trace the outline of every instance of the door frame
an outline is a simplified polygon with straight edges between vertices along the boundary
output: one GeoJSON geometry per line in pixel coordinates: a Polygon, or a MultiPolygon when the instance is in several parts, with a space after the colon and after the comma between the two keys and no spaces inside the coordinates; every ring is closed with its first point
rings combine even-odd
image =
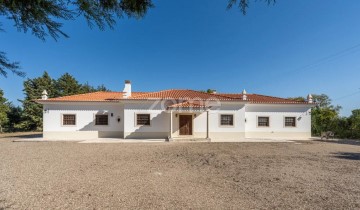
{"type": "Polygon", "coordinates": [[[179,112],[178,117],[179,115],[178,120],[178,129],[179,131],[178,135],[181,136],[193,136],[194,132],[194,114],[190,113],[182,113],[180,114],[179,112]],[[190,115],[191,117],[191,127],[192,125],[191,131],[192,131],[190,135],[184,135],[180,134],[180,116],[183,115],[190,115]]]}

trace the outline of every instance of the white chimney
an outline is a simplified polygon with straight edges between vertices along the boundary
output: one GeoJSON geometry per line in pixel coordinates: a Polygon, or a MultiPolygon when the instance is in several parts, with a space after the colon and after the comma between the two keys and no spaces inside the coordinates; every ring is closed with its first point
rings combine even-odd
{"type": "Polygon", "coordinates": [[[124,98],[132,97],[131,96],[131,81],[129,80],[125,80],[125,86],[123,90],[124,94],[124,98]]]}
{"type": "Polygon", "coordinates": [[[45,89],[42,93],[42,100],[47,100],[48,98],[48,94],[46,90],[45,89]]]}
{"type": "Polygon", "coordinates": [[[247,94],[246,96],[247,93],[245,89],[242,91],[242,100],[247,100],[247,94]]]}
{"type": "Polygon", "coordinates": [[[307,99],[308,103],[313,103],[313,98],[311,94],[308,94],[307,99]]]}

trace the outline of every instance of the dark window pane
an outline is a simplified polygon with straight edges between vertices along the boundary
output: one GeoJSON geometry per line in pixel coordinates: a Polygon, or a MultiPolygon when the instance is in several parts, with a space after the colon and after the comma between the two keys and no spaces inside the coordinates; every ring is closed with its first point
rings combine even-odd
{"type": "Polygon", "coordinates": [[[221,115],[221,125],[228,125],[232,126],[233,124],[233,115],[221,115]]]}
{"type": "Polygon", "coordinates": [[[95,125],[108,125],[108,115],[96,115],[95,120],[95,125]]]}
{"type": "Polygon", "coordinates": [[[72,115],[67,114],[63,115],[63,125],[76,125],[76,115],[72,115]]]}
{"type": "Polygon", "coordinates": [[[137,125],[150,125],[150,114],[137,114],[137,125]]]}
{"type": "Polygon", "coordinates": [[[295,127],[296,125],[296,118],[294,117],[285,117],[285,126],[288,127],[295,127]]]}
{"type": "Polygon", "coordinates": [[[258,117],[258,126],[269,127],[269,117],[258,117]]]}

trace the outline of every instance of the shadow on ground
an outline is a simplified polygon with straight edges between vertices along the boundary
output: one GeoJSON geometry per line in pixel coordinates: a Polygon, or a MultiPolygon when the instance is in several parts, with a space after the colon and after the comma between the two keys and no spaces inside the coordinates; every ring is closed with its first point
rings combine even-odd
{"type": "Polygon", "coordinates": [[[40,138],[44,135],[41,133],[37,132],[35,133],[7,133],[0,135],[0,139],[3,138],[19,138],[23,139],[32,138],[40,138]]]}
{"type": "Polygon", "coordinates": [[[333,153],[334,157],[342,159],[353,160],[360,160],[360,153],[348,152],[340,152],[336,153],[333,153]]]}
{"type": "Polygon", "coordinates": [[[346,144],[351,145],[360,146],[360,140],[351,140],[347,139],[339,140],[329,140],[331,139],[326,140],[322,140],[318,139],[320,140],[315,140],[313,141],[322,142],[330,143],[341,144],[346,144]]]}

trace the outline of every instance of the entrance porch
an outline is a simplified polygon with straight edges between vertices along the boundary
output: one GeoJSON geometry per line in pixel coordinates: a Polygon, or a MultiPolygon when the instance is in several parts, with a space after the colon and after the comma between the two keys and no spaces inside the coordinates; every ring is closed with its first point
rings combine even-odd
{"type": "Polygon", "coordinates": [[[209,124],[209,111],[210,107],[203,105],[195,104],[187,102],[186,107],[184,107],[184,103],[178,104],[173,105],[168,107],[168,111],[170,116],[170,128],[168,138],[170,141],[175,140],[192,140],[196,141],[203,140],[210,141],[209,124]]]}

